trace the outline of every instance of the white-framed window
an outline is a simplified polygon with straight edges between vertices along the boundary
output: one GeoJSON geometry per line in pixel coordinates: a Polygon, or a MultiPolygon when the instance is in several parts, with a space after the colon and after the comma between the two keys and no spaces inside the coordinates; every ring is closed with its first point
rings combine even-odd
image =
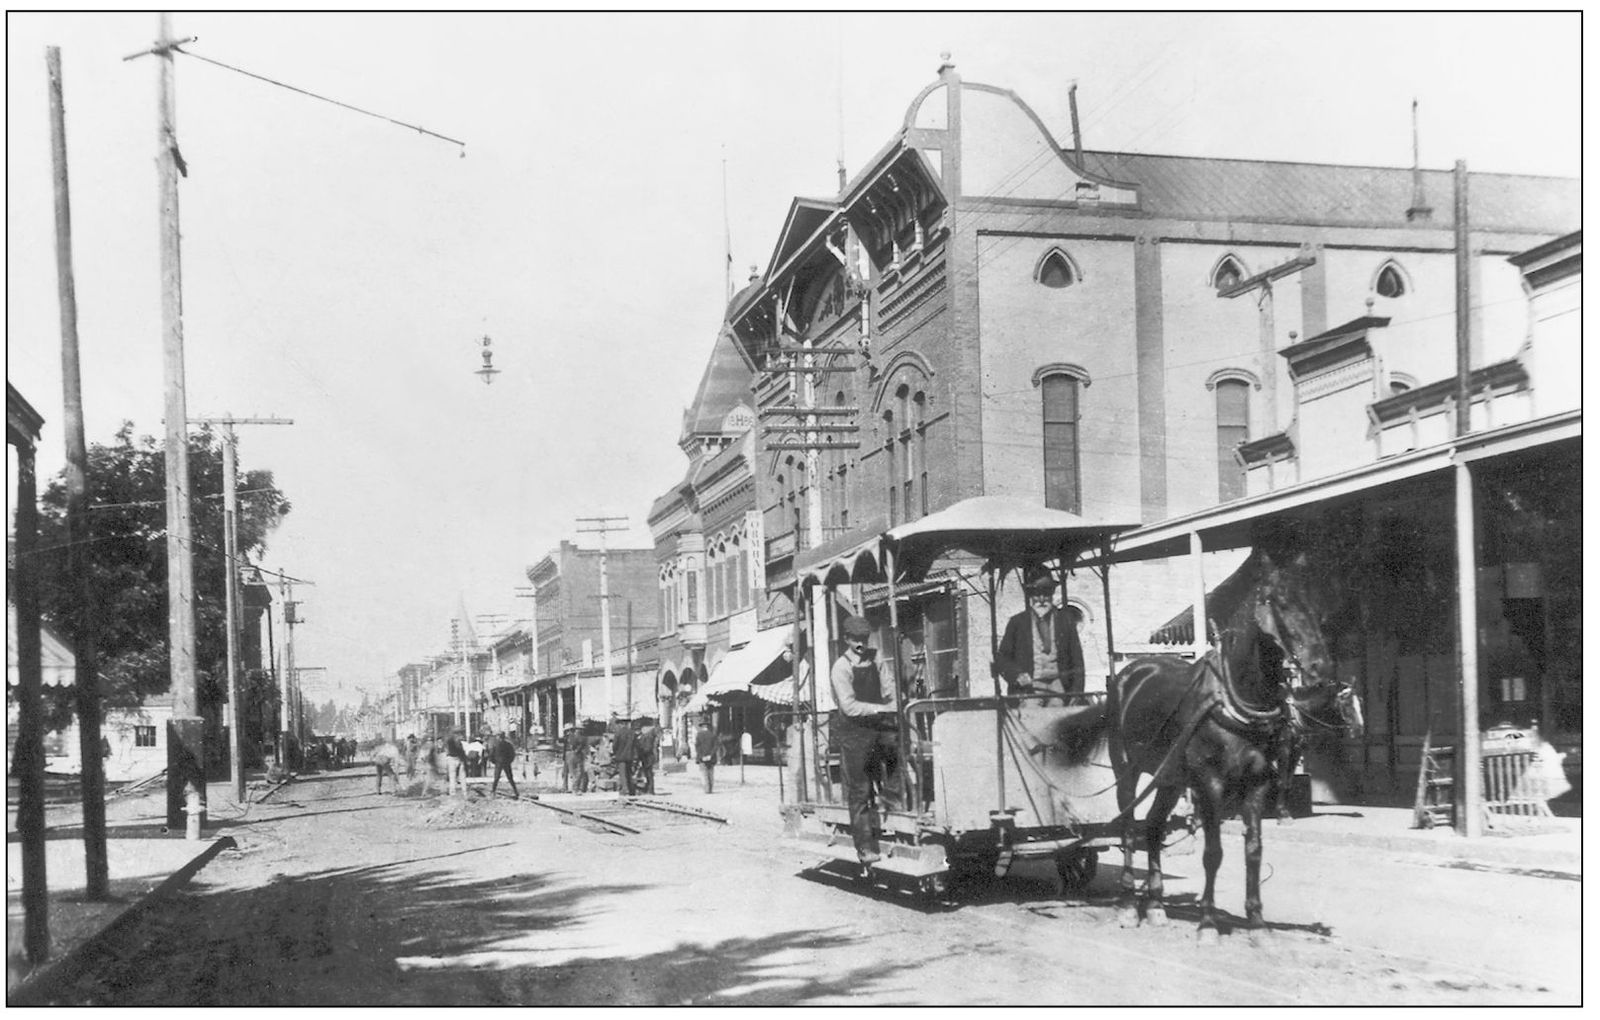
{"type": "Polygon", "coordinates": [[[1054,289],[1064,289],[1082,281],[1082,274],[1078,266],[1065,251],[1058,247],[1053,248],[1044,255],[1035,267],[1034,280],[1041,285],[1054,289]]]}
{"type": "Polygon", "coordinates": [[[1225,291],[1243,282],[1248,275],[1241,260],[1233,253],[1223,255],[1214,267],[1210,279],[1210,286],[1218,292],[1225,291]]]}
{"type": "Polygon", "coordinates": [[[1373,276],[1372,290],[1377,296],[1387,298],[1399,298],[1411,293],[1411,286],[1408,276],[1398,262],[1392,259],[1384,262],[1373,276]]]}
{"type": "Polygon", "coordinates": [[[152,725],[135,725],[133,729],[134,733],[134,747],[157,747],[156,727],[152,725]]]}
{"type": "Polygon", "coordinates": [[[1249,403],[1250,383],[1240,378],[1224,378],[1217,381],[1214,386],[1217,437],[1218,499],[1225,502],[1246,495],[1245,470],[1234,455],[1237,447],[1249,438],[1249,403]]]}
{"type": "Polygon", "coordinates": [[[1081,514],[1082,507],[1080,445],[1081,393],[1089,384],[1087,374],[1073,366],[1048,366],[1035,374],[1034,383],[1041,389],[1042,433],[1042,451],[1045,506],[1081,514]]]}

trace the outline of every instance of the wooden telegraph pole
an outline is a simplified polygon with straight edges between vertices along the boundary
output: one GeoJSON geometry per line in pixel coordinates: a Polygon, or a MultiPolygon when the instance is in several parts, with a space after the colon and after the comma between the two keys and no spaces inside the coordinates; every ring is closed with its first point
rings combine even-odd
{"type": "Polygon", "coordinates": [[[242,752],[242,711],[238,685],[239,663],[238,632],[239,623],[238,596],[237,477],[235,424],[294,424],[291,418],[239,418],[223,416],[190,419],[191,423],[223,425],[224,511],[224,539],[226,608],[227,688],[232,720],[229,730],[229,751],[232,787],[236,803],[244,804],[246,797],[242,752]]]}
{"type": "Polygon", "coordinates": [[[173,715],[168,725],[167,823],[170,828],[183,828],[186,819],[185,786],[192,786],[197,795],[202,827],[205,819],[204,732],[199,710],[195,655],[191,520],[181,290],[181,248],[178,177],[184,169],[175,134],[175,89],[172,57],[177,46],[192,40],[172,38],[170,13],[159,14],[159,37],[151,48],[124,59],[154,54],[159,60],[157,153],[166,431],[165,441],[169,651],[173,715]]]}
{"type": "Polygon", "coordinates": [[[605,516],[577,518],[579,524],[592,524],[591,528],[579,528],[579,533],[597,533],[600,537],[600,588],[603,665],[605,684],[605,715],[608,719],[613,710],[613,676],[611,664],[611,653],[606,535],[610,531],[626,528],[627,517],[605,516]]]}
{"type": "Polygon", "coordinates": [[[68,535],[68,570],[77,582],[76,612],[71,622],[75,661],[75,704],[80,732],[81,786],[87,899],[104,900],[109,894],[101,709],[96,648],[97,614],[96,592],[88,567],[88,475],[79,354],[61,65],[59,47],[47,47],[57,248],[58,290],[61,316],[68,535]]]}

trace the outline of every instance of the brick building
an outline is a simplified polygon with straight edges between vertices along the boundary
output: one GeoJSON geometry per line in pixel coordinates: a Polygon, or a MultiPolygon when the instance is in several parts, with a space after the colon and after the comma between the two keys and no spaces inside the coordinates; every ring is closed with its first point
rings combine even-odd
{"type": "MultiPolygon", "coordinates": [[[[1020,98],[1003,88],[964,82],[948,63],[910,105],[900,131],[834,197],[794,200],[764,273],[728,309],[728,330],[755,381],[753,407],[761,427],[736,455],[748,463],[761,520],[757,572],[773,596],[792,590],[798,573],[837,559],[884,529],[979,494],[1018,496],[1094,520],[1152,524],[1248,497],[1260,465],[1278,471],[1278,484],[1344,468],[1371,449],[1370,420],[1309,402],[1300,355],[1345,333],[1382,326],[1368,380],[1376,400],[1424,387],[1453,363],[1454,241],[1448,172],[1115,153],[1062,148],[1020,98]],[[1289,450],[1308,428],[1336,441],[1289,450]]],[[[1526,335],[1523,278],[1507,258],[1571,230],[1578,223],[1579,181],[1475,172],[1471,177],[1472,364],[1487,367],[1513,358],[1526,335]]],[[[902,616],[932,689],[965,690],[970,677],[988,678],[988,613],[967,612],[964,585],[948,570],[911,595],[902,616]]],[[[1153,628],[1189,601],[1190,572],[1160,559],[1119,569],[1115,618],[1118,649],[1144,647],[1153,628]]],[[[1083,616],[1092,690],[1107,671],[1099,587],[1074,581],[1065,595],[1083,616]]],[[[881,624],[880,594],[860,585],[843,597],[881,624]]],[[[703,553],[683,544],[674,554],[680,571],[704,571],[703,553]]],[[[1222,577],[1244,553],[1221,551],[1207,574],[1222,577]]],[[[653,511],[662,522],[691,506],[653,511]]]]}

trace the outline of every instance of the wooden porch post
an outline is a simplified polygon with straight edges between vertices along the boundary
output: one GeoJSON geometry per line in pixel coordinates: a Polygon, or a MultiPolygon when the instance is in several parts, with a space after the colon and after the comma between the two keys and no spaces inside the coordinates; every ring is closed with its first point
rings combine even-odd
{"type": "Polygon", "coordinates": [[[1456,829],[1462,836],[1475,837],[1483,835],[1480,731],[1478,698],[1479,694],[1476,537],[1474,486],[1470,466],[1459,461],[1455,466],[1456,518],[1456,543],[1458,582],[1458,674],[1460,687],[1461,725],[1458,759],[1461,771],[1456,802],[1456,829]]]}

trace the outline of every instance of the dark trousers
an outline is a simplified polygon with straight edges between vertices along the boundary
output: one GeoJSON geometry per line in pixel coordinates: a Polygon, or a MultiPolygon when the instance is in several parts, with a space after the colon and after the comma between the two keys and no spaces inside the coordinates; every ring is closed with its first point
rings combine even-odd
{"type": "Polygon", "coordinates": [[[494,764],[494,774],[491,786],[491,796],[495,793],[502,774],[509,784],[514,797],[520,797],[518,790],[512,775],[512,768],[510,764],[504,764],[498,762],[494,764]]]}
{"type": "Polygon", "coordinates": [[[844,790],[847,802],[854,844],[859,857],[879,854],[879,822],[873,803],[874,788],[883,798],[886,808],[899,808],[903,802],[898,735],[892,719],[881,724],[861,721],[839,713],[833,728],[840,748],[844,790]]]}
{"type": "Polygon", "coordinates": [[[618,759],[616,763],[621,793],[626,796],[631,796],[635,795],[634,778],[635,760],[624,760],[618,759]]]}
{"type": "Polygon", "coordinates": [[[715,758],[710,756],[710,758],[702,759],[699,763],[703,779],[705,793],[712,793],[714,782],[715,758]]]}
{"type": "Polygon", "coordinates": [[[584,793],[587,789],[587,774],[585,756],[582,752],[573,752],[566,753],[566,788],[569,793],[584,793]]]}
{"type": "Polygon", "coordinates": [[[655,795],[654,782],[654,775],[655,763],[653,758],[643,758],[638,762],[639,780],[636,786],[642,788],[638,791],[650,795],[655,795]]]}

